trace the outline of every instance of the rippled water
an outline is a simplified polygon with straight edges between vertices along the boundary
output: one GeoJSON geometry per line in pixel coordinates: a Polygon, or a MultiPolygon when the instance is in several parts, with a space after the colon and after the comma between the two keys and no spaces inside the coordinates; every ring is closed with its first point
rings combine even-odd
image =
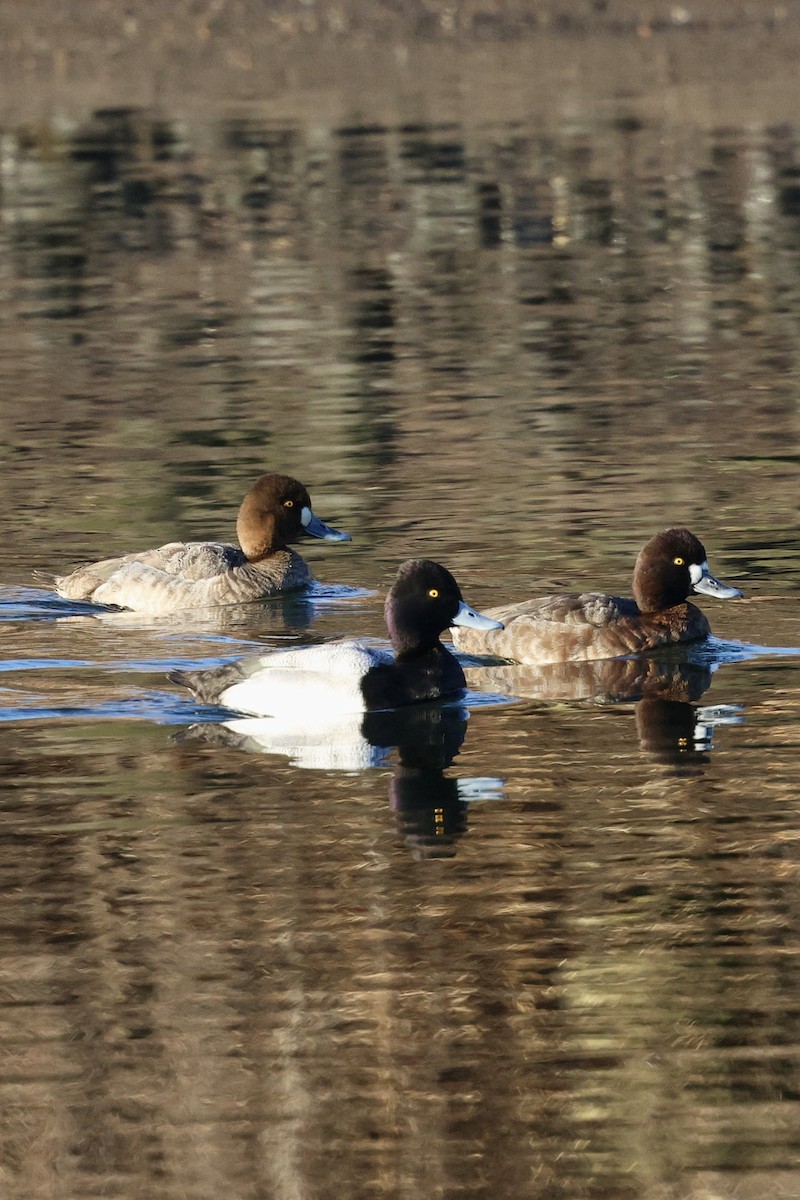
{"type": "Polygon", "coordinates": [[[0,968],[2,1191],[8,1197],[349,1197],[398,1196],[731,1198],[797,1195],[800,1019],[800,660],[798,503],[800,339],[800,141],[794,108],[761,110],[749,91],[735,120],[671,119],[669,82],[657,109],[622,82],[600,106],[578,88],[560,108],[547,96],[523,118],[419,104],[424,78],[393,122],[362,98],[347,121],[312,119],[288,86],[281,105],[216,106],[191,118],[171,109],[106,108],[4,127],[1,166],[0,556],[3,956],[0,968]],[[542,672],[469,663],[466,703],[300,729],[201,706],[165,678],[169,669],[213,665],[254,650],[358,634],[383,639],[382,597],[399,561],[421,553],[446,562],[478,608],[559,586],[627,591],[636,550],[654,530],[680,521],[704,539],[713,571],[745,591],[742,603],[702,602],[717,635],[706,645],[656,663],[621,662],[542,672]],[[352,545],[302,547],[320,582],[307,594],[184,619],[101,611],[55,598],[49,576],[83,560],[180,538],[231,538],[242,492],[267,469],[292,472],[308,484],[318,514],[354,535],[352,545]]]}

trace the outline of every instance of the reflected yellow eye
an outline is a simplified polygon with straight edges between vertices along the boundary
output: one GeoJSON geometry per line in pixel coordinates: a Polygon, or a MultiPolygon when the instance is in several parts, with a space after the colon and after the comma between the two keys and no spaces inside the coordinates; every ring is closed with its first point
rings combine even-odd
{"type": "Polygon", "coordinates": [[[685,562],[684,558],[678,556],[673,559],[674,564],[679,566],[683,566],[685,562]]]}
{"type": "Polygon", "coordinates": [[[431,588],[428,593],[429,597],[434,599],[439,597],[439,591],[435,588],[431,588]]]}
{"type": "Polygon", "coordinates": [[[289,508],[294,508],[294,502],[292,499],[288,499],[283,502],[284,507],[289,508]]]}

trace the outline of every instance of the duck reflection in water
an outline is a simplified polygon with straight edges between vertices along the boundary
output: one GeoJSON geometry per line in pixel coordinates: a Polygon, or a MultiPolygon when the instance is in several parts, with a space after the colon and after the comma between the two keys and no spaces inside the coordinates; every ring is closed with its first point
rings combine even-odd
{"type": "Polygon", "coordinates": [[[562,702],[596,706],[633,702],[636,706],[636,725],[640,749],[657,762],[675,767],[682,772],[703,767],[713,746],[713,733],[716,726],[742,722],[736,705],[700,706],[696,703],[710,687],[718,662],[700,663],[680,659],[644,657],[540,665],[506,664],[466,671],[470,687],[548,703],[562,702]]]}
{"type": "MultiPolygon", "coordinates": [[[[322,608],[332,602],[350,602],[368,594],[365,589],[340,587],[336,589],[327,588],[317,597],[313,583],[306,592],[283,593],[254,602],[159,615],[122,609],[104,608],[82,602],[65,603],[59,599],[45,610],[47,617],[62,624],[98,623],[120,629],[147,630],[155,628],[169,633],[171,629],[213,631],[223,634],[230,633],[235,639],[237,632],[285,635],[294,631],[305,631],[312,626],[322,608]]],[[[253,642],[248,638],[246,644],[249,649],[253,642]]]]}
{"type": "MultiPolygon", "coordinates": [[[[453,857],[457,840],[466,832],[469,807],[472,802],[502,798],[503,781],[494,777],[454,778],[443,773],[460,751],[466,733],[468,710],[463,707],[440,708],[425,706],[429,712],[379,713],[368,714],[373,718],[402,717],[400,725],[395,724],[392,733],[399,757],[389,788],[390,806],[395,814],[400,829],[418,859],[453,857]]],[[[382,741],[390,730],[381,731],[379,720],[371,729],[371,735],[382,741]]]]}
{"type": "Polygon", "coordinates": [[[397,759],[389,790],[390,806],[397,816],[399,827],[419,858],[453,856],[457,839],[466,831],[468,807],[473,801],[500,798],[503,782],[496,778],[449,778],[444,773],[458,755],[465,737],[470,712],[465,706],[424,704],[401,709],[349,714],[315,730],[313,735],[278,718],[233,718],[225,722],[192,725],[174,738],[180,743],[199,742],[236,748],[244,751],[288,757],[293,765],[305,769],[355,772],[387,765],[396,747],[397,759]]]}

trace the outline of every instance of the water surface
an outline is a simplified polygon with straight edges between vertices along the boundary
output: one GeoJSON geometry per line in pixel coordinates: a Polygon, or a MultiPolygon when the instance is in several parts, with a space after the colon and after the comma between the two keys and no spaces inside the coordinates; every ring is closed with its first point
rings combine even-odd
{"type": "MultiPolygon", "coordinates": [[[[3,949],[2,1189],[8,1197],[313,1197],[370,1196],[759,1197],[797,1194],[800,899],[797,776],[800,717],[798,350],[800,343],[799,142],[795,107],[779,97],[780,66],[725,97],[724,122],[663,79],[659,107],[633,78],[536,95],[523,63],[484,49],[499,89],[490,103],[443,101],[451,76],[422,76],[392,106],[342,91],[327,120],[287,84],[278,104],[209,102],[189,117],[166,88],[162,106],[72,104],[59,116],[9,119],[3,131],[0,583],[3,949]],[[627,591],[636,550],[655,530],[680,522],[704,540],[713,571],[745,591],[742,603],[702,602],[717,636],[708,646],[642,672],[636,663],[570,679],[470,667],[466,705],[303,731],[245,726],[195,702],[166,679],[166,671],[349,634],[383,638],[382,598],[398,563],[412,554],[441,558],[478,608],[560,586],[627,591]],[[306,481],[319,515],[353,534],[353,545],[302,547],[321,583],[308,594],[184,620],[101,612],[55,599],[48,578],[82,560],[180,538],[232,538],[237,504],[254,477],[273,468],[306,481]],[[527,109],[505,104],[516,80],[527,109]]],[[[623,58],[647,43],[626,28],[617,34],[623,58]]]]}

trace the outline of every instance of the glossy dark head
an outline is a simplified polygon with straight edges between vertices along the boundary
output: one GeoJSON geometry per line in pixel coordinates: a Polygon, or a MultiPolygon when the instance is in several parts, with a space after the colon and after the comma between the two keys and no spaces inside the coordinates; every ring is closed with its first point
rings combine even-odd
{"type": "Polygon", "coordinates": [[[487,630],[502,627],[500,623],[483,616],[468,607],[464,602],[457,582],[448,570],[434,561],[425,559],[411,559],[401,565],[385,604],[385,617],[391,640],[399,657],[421,654],[436,646],[443,631],[456,624],[487,630]]]}
{"type": "Polygon", "coordinates": [[[633,585],[634,599],[642,612],[660,612],[684,602],[691,592],[700,592],[722,599],[742,597],[740,591],[723,583],[710,574],[705,550],[701,542],[686,528],[672,528],[657,534],[640,551],[634,568],[633,585]]]}
{"type": "Polygon", "coordinates": [[[258,479],[245,496],[240,508],[237,520],[237,536],[241,547],[249,561],[257,561],[297,540],[306,534],[328,541],[350,541],[350,535],[339,531],[325,524],[313,512],[308,491],[298,480],[278,474],[267,474],[258,479]]]}

